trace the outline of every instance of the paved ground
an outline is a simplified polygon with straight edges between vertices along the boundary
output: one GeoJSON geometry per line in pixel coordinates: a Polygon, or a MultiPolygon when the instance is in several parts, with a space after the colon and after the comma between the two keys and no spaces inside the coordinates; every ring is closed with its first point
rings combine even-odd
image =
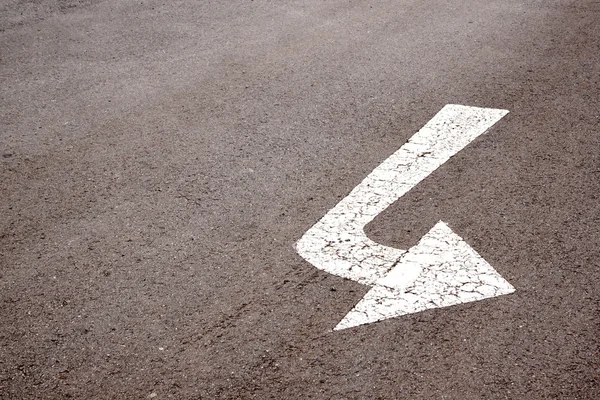
{"type": "Polygon", "coordinates": [[[429,0],[145,1],[1,0],[0,15],[0,399],[136,399],[596,399],[600,396],[600,2],[592,0],[429,0]],[[330,331],[369,288],[317,270],[298,255],[292,245],[332,207],[447,103],[509,109],[509,115],[383,213],[366,228],[373,241],[408,249],[441,218],[517,289],[511,295],[414,314],[342,331],[330,331]]]}

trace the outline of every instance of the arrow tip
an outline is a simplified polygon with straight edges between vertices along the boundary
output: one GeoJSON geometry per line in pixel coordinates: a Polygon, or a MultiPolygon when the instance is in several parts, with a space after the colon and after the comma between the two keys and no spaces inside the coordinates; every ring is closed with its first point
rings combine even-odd
{"type": "Polygon", "coordinates": [[[470,246],[444,223],[440,221],[414,246],[408,251],[386,277],[382,278],[342,320],[333,330],[339,330],[379,321],[407,314],[423,311],[427,309],[443,307],[494,297],[515,292],[514,287],[507,281],[470,246]],[[420,266],[420,272],[408,286],[405,279],[400,286],[393,283],[398,280],[387,277],[403,275],[403,271],[413,271],[416,264],[420,266]]]}

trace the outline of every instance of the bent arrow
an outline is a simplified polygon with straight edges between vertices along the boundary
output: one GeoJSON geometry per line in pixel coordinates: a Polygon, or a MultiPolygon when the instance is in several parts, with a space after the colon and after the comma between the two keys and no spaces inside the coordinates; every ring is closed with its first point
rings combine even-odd
{"type": "Polygon", "coordinates": [[[325,271],[373,287],[363,298],[342,320],[333,330],[338,330],[438,307],[442,307],[512,293],[515,289],[505,280],[479,255],[444,223],[440,221],[412,248],[405,250],[384,246],[368,239],[363,228],[383,211],[462,149],[501,119],[509,111],[456,105],[447,105],[406,143],[379,166],[318,222],[306,232],[296,245],[298,253],[317,268],[325,271]]]}

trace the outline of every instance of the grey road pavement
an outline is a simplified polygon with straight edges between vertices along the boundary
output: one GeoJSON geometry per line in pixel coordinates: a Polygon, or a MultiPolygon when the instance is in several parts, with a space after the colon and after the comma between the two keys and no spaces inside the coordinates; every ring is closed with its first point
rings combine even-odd
{"type": "Polygon", "coordinates": [[[599,399],[600,395],[600,2],[593,0],[333,0],[237,1],[0,0],[0,399],[599,399]],[[366,235],[375,242],[403,250],[411,247],[442,219],[516,289],[512,294],[415,313],[333,332],[332,328],[362,299],[370,287],[317,269],[296,252],[295,243],[374,169],[398,149],[448,103],[508,110],[509,114],[366,225],[366,235]]]}

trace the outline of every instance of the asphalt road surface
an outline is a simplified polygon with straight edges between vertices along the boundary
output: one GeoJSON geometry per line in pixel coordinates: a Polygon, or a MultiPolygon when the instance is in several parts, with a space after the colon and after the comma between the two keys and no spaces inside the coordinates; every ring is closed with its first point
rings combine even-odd
{"type": "Polygon", "coordinates": [[[0,399],[600,399],[600,3],[596,0],[379,0],[213,1],[1,0],[0,17],[0,399]],[[294,243],[379,165],[448,103],[510,110],[508,115],[369,223],[365,233],[375,242],[403,249],[413,246],[439,219],[445,222],[516,288],[513,294],[408,315],[338,331],[331,330],[357,303],[370,287],[319,270],[298,255],[294,243]]]}

